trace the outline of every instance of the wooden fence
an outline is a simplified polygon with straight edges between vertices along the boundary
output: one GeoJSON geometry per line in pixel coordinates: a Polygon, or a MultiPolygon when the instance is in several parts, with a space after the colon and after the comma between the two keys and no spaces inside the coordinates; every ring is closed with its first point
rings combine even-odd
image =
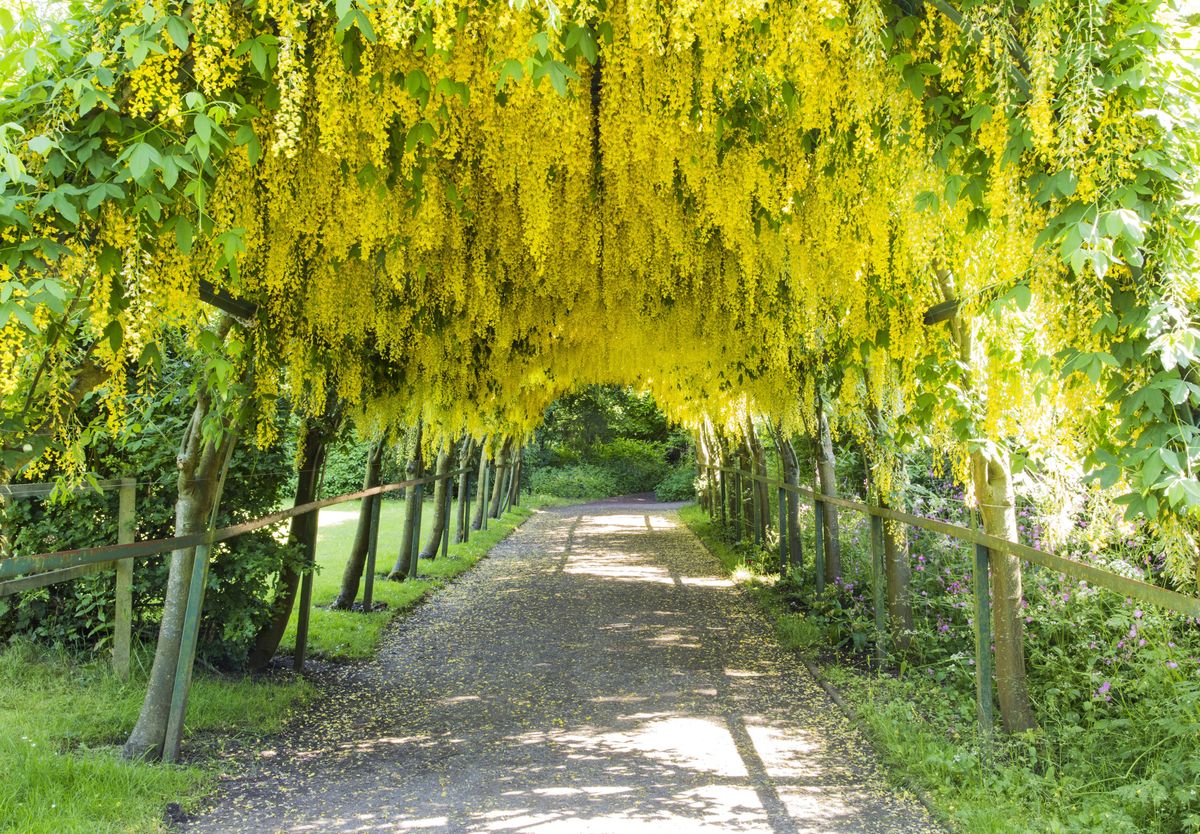
{"type": "MultiPolygon", "coordinates": [[[[178,761],[198,638],[211,551],[215,544],[331,506],[411,488],[416,491],[417,507],[412,546],[419,549],[424,486],[460,477],[457,518],[461,540],[468,541],[470,533],[469,493],[473,467],[464,467],[446,474],[406,480],[307,503],[235,525],[182,536],[135,542],[137,481],[131,478],[96,482],[77,489],[119,490],[118,543],[0,559],[0,597],[68,581],[105,569],[116,569],[117,581],[113,664],[118,674],[127,677],[129,666],[132,601],[133,560],[159,556],[175,550],[196,548],[188,589],[183,632],[174,682],[164,761],[178,761]]],[[[306,554],[307,567],[301,583],[294,661],[295,670],[302,671],[305,662],[312,596],[314,552],[306,554]]],[[[381,502],[372,500],[367,556],[364,571],[363,611],[372,607],[381,502]]],[[[484,467],[481,492],[487,496],[494,477],[505,485],[499,509],[501,515],[519,498],[519,489],[509,492],[516,464],[489,464],[484,467]]],[[[53,484],[0,485],[0,497],[8,500],[47,497],[58,488],[53,484]]],[[[453,491],[446,485],[446,524],[439,544],[443,557],[448,554],[453,491]]],[[[484,505],[483,529],[489,515],[484,505]]]]}
{"type": "MultiPolygon", "coordinates": [[[[990,730],[993,722],[993,680],[991,647],[990,562],[995,555],[1009,555],[1133,599],[1191,617],[1200,617],[1200,599],[1115,573],[1085,563],[958,525],[846,499],[828,496],[808,488],[790,485],[780,480],[733,467],[701,466],[707,477],[705,494],[701,496],[711,516],[727,526],[731,517],[735,534],[740,541],[745,523],[742,507],[745,480],[761,482],[777,490],[779,505],[778,522],[780,563],[783,574],[797,567],[789,563],[792,539],[801,533],[790,528],[786,508],[788,493],[798,495],[812,502],[815,526],[813,567],[817,594],[823,592],[825,583],[823,535],[825,507],[832,506],[856,511],[869,517],[874,623],[877,651],[883,652],[887,644],[883,521],[890,521],[937,533],[974,545],[973,587],[975,598],[974,617],[977,716],[983,730],[990,730]]],[[[762,499],[757,489],[749,489],[755,521],[767,518],[771,508],[759,506],[762,499]]],[[[759,524],[752,524],[757,541],[759,524]]]]}

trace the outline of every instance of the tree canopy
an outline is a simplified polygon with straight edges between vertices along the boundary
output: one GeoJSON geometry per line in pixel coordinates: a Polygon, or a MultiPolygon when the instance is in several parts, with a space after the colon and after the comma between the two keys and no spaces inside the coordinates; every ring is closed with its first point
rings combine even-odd
{"type": "Polygon", "coordinates": [[[611,0],[482,2],[410,0],[107,0],[73,3],[62,20],[0,8],[0,428],[10,468],[40,454],[68,461],[96,433],[121,425],[127,388],[156,365],[163,332],[183,328],[208,355],[208,384],[254,398],[260,440],[274,433],[274,401],[283,390],[308,411],[321,411],[335,394],[360,412],[363,426],[423,417],[432,433],[527,431],[558,395],[588,383],[641,384],[676,421],[735,423],[749,410],[796,428],[809,421],[816,389],[829,391],[842,431],[861,432],[882,413],[898,443],[933,443],[963,472],[968,450],[999,445],[1038,455],[1083,457],[1105,486],[1123,486],[1130,511],[1158,519],[1180,554],[1194,554],[1200,464],[1195,196],[1197,81],[1184,9],[1158,0],[770,1],[611,0]],[[207,327],[214,313],[203,297],[253,323],[222,343],[207,327]],[[106,399],[105,424],[82,426],[69,406],[85,395],[106,399]]]}

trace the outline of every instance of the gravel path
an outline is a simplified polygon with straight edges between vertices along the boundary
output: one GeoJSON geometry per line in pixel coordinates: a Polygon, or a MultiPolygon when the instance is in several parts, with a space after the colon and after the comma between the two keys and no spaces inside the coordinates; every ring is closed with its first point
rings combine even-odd
{"type": "Polygon", "coordinates": [[[195,832],[584,832],[622,834],[685,832],[920,832],[937,830],[921,805],[886,785],[865,741],[849,726],[801,664],[778,645],[766,620],[722,575],[718,564],[666,504],[612,501],[539,512],[470,572],[390,630],[375,662],[343,669],[332,693],[311,709],[244,775],[224,785],[212,810],[188,827],[195,832]]]}

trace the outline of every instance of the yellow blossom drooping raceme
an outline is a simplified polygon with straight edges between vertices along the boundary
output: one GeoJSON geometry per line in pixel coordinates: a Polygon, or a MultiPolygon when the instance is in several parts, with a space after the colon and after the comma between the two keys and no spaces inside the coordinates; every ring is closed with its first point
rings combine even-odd
{"type": "MultiPolygon", "coordinates": [[[[167,326],[194,330],[205,317],[196,300],[201,279],[257,306],[253,336],[260,439],[272,436],[270,403],[284,391],[303,409],[321,410],[333,389],[369,426],[425,418],[431,444],[447,433],[526,433],[554,398],[584,383],[615,382],[646,386],[671,416],[688,424],[738,425],[747,413],[771,415],[793,430],[808,422],[817,385],[833,391],[840,428],[861,435],[873,408],[903,409],[930,381],[921,369],[952,357],[945,329],[926,326],[922,315],[952,292],[972,326],[980,427],[1031,447],[1083,425],[1066,414],[1092,386],[1048,383],[1040,360],[1071,346],[1101,347],[1094,328],[1114,288],[1135,281],[1115,256],[1109,269],[1069,267],[1039,236],[1073,207],[1097,205],[1137,183],[1140,151],[1161,139],[1132,96],[1095,86],[1098,32],[1135,24],[1142,7],[1132,0],[1082,10],[1072,3],[977,3],[958,21],[929,4],[911,13],[874,0],[623,0],[551,3],[216,1],[184,6],[169,0],[95,23],[94,48],[127,54],[120,27],[143,19],[161,39],[107,88],[134,132],[104,136],[118,174],[95,212],[84,209],[63,267],[90,296],[88,333],[99,339],[116,319],[124,338],[101,357],[115,375],[167,326]],[[1089,69],[1081,81],[1058,71],[1072,62],[1089,69]],[[114,283],[124,287],[120,310],[109,309],[114,283]],[[1053,405],[1019,395],[1034,388],[1053,405]]],[[[4,325],[0,369],[18,369],[16,336],[4,325]]],[[[61,109],[27,131],[63,134],[70,122],[61,109]]],[[[955,440],[954,419],[934,415],[927,436],[955,440]]],[[[6,268],[16,281],[32,281],[33,258],[6,268]]],[[[38,174],[49,161],[21,148],[19,162],[38,174]]],[[[1103,251],[1107,226],[1084,243],[1088,259],[1103,251]]]]}

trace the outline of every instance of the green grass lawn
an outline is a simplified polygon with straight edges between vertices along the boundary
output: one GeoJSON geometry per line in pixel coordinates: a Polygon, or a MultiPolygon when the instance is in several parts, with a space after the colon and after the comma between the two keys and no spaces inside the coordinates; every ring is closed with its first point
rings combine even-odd
{"type": "MultiPolygon", "coordinates": [[[[360,502],[348,502],[320,512],[318,540],[308,647],[309,656],[340,660],[370,658],[386,623],[398,613],[408,610],[430,592],[468,569],[533,512],[534,507],[546,505],[549,501],[535,497],[522,499],[523,506],[511,508],[501,519],[490,519],[487,531],[473,531],[467,544],[451,544],[449,557],[420,561],[420,579],[396,582],[383,579],[395,563],[402,538],[404,501],[384,500],[381,510],[374,601],[388,605],[385,610],[368,613],[330,610],[328,606],[337,595],[344,566],[355,536],[360,502]]],[[[294,651],[298,605],[279,648],[281,654],[294,651]]],[[[432,501],[426,501],[422,513],[422,547],[426,543],[433,525],[434,508],[432,501]]]]}
{"type": "MultiPolygon", "coordinates": [[[[214,777],[213,766],[173,766],[130,762],[121,758],[119,746],[136,719],[143,698],[150,659],[149,649],[136,656],[134,672],[126,683],[116,678],[103,660],[84,662],[67,653],[17,642],[0,651],[0,773],[0,832],[17,834],[96,834],[161,831],[164,806],[174,800],[190,808],[205,793],[214,777]]],[[[189,702],[187,729],[192,738],[206,731],[255,735],[278,731],[290,710],[311,698],[316,688],[302,679],[233,678],[197,673],[189,702]]]]}
{"type": "MultiPolygon", "coordinates": [[[[152,647],[143,647],[135,656],[130,681],[118,681],[104,660],[86,661],[65,652],[19,643],[0,649],[0,805],[0,834],[139,834],[166,831],[162,813],[169,802],[180,802],[185,810],[194,808],[209,790],[222,762],[211,756],[189,766],[136,763],[121,759],[120,746],[136,719],[144,694],[152,647]]],[[[419,581],[393,582],[377,578],[374,598],[389,608],[368,614],[325,609],[338,591],[343,566],[353,540],[358,512],[357,501],[321,512],[309,654],[332,659],[369,658],[387,621],[474,564],[533,511],[528,505],[543,506],[554,499],[536,499],[475,531],[466,545],[452,545],[449,559],[422,560],[419,581]]],[[[290,713],[315,697],[316,687],[301,678],[286,676],[266,678],[218,676],[197,668],[189,704],[187,726],[193,752],[199,735],[216,732],[215,743],[237,735],[256,736],[278,731],[290,713]]],[[[403,501],[383,502],[377,570],[387,573],[396,559],[403,521],[403,501]]],[[[295,612],[281,650],[290,652],[294,646],[295,612]]],[[[432,529],[433,506],[427,503],[423,513],[423,530],[432,529]]]]}

